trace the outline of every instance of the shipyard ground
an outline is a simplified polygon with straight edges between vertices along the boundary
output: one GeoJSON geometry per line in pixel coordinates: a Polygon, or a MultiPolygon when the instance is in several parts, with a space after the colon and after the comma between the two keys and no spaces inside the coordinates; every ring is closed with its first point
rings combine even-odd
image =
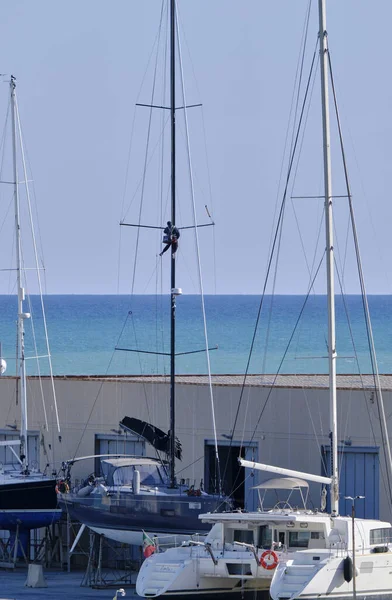
{"type": "MultiPolygon", "coordinates": [[[[124,587],[126,593],[125,600],[131,600],[141,599],[137,595],[133,586],[122,585],[101,589],[81,586],[85,574],[81,571],[68,573],[63,571],[48,570],[43,573],[47,584],[47,588],[33,588],[25,586],[27,575],[27,569],[18,569],[13,571],[0,571],[0,600],[76,600],[93,599],[112,600],[116,595],[116,589],[124,587]]],[[[269,596],[268,592],[264,592],[257,595],[257,600],[268,600],[269,596]]],[[[256,596],[253,592],[244,595],[244,600],[255,600],[256,596]]],[[[224,598],[233,598],[235,597],[227,594],[224,598]]],[[[202,595],[204,600],[208,600],[207,596],[202,595]]],[[[216,600],[216,596],[210,596],[211,600],[214,598],[216,600]]],[[[119,593],[118,598],[120,600],[121,596],[119,593]]],[[[239,598],[236,594],[235,598],[239,598]]]]}
{"type": "MultiPolygon", "coordinates": [[[[89,587],[81,587],[84,574],[82,571],[68,573],[63,571],[58,571],[48,570],[43,573],[47,584],[47,588],[36,588],[26,587],[25,584],[27,577],[27,569],[20,570],[18,569],[14,571],[0,571],[0,600],[63,600],[68,599],[76,600],[93,599],[112,600],[116,593],[116,589],[124,587],[126,594],[125,599],[138,598],[133,587],[119,584],[119,586],[102,589],[97,589],[89,587]]],[[[118,599],[122,598],[119,594],[118,599]]]]}

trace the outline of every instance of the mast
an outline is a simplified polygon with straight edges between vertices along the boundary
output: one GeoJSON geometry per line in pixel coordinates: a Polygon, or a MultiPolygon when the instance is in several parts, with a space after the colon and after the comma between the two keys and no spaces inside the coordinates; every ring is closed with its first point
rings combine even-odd
{"type": "Polygon", "coordinates": [[[26,380],[24,339],[24,319],[30,317],[29,313],[25,313],[23,309],[23,303],[25,298],[25,294],[22,282],[21,247],[20,224],[20,213],[19,190],[17,166],[17,129],[16,106],[16,80],[14,76],[11,76],[10,84],[11,106],[12,130],[13,168],[14,200],[15,222],[16,248],[16,260],[18,303],[17,325],[18,339],[18,355],[17,360],[20,385],[21,421],[20,432],[20,455],[22,470],[26,471],[28,467],[27,431],[28,427],[27,418],[27,403],[26,380]]]}
{"type": "Polygon", "coordinates": [[[329,372],[330,418],[331,460],[331,514],[339,515],[338,462],[337,433],[336,371],[335,309],[333,227],[333,217],[331,171],[330,140],[329,98],[328,89],[328,38],[326,28],[326,13],[325,0],[319,0],[319,32],[320,48],[321,82],[322,112],[324,171],[324,182],[326,238],[327,286],[328,308],[328,350],[329,372]]]}
{"type": "MultiPolygon", "coordinates": [[[[170,330],[170,488],[176,487],[175,470],[175,336],[176,296],[175,292],[176,284],[175,258],[173,252],[173,245],[171,245],[171,307],[170,330]]],[[[170,0],[170,108],[171,130],[171,220],[173,228],[176,222],[176,150],[175,95],[175,26],[176,22],[175,7],[175,0],[170,0]]]]}

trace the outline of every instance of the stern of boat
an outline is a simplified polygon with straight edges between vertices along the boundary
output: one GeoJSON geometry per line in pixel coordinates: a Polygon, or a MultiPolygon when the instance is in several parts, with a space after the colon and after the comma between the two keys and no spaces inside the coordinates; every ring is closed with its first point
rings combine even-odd
{"type": "Polygon", "coordinates": [[[147,598],[151,598],[160,596],[168,592],[172,593],[181,589],[181,583],[184,578],[187,583],[186,587],[191,587],[195,584],[191,580],[192,564],[190,556],[190,548],[173,548],[161,553],[154,554],[144,561],[139,571],[136,583],[136,591],[139,596],[147,598]]]}

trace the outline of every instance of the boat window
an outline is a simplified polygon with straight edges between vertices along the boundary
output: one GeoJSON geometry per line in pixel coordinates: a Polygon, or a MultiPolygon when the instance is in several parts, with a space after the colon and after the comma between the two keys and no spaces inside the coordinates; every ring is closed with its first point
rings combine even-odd
{"type": "Polygon", "coordinates": [[[142,485],[162,485],[162,482],[159,471],[157,467],[153,465],[149,466],[138,466],[137,469],[140,473],[140,481],[142,485]]]}
{"type": "Polygon", "coordinates": [[[289,532],[289,547],[307,548],[310,537],[310,532],[308,531],[301,531],[295,532],[297,531],[295,531],[289,532]]]}
{"type": "Polygon", "coordinates": [[[380,528],[376,529],[370,530],[370,544],[391,543],[392,543],[392,528],[380,528]]]}
{"type": "Polygon", "coordinates": [[[258,547],[267,549],[271,548],[272,544],[272,532],[271,528],[265,525],[260,527],[259,528],[259,529],[258,547]]]}
{"type": "Polygon", "coordinates": [[[114,485],[125,485],[133,483],[133,474],[136,469],[140,472],[140,481],[141,485],[156,486],[162,485],[163,483],[156,465],[137,465],[137,467],[133,466],[126,466],[117,468],[113,474],[113,481],[114,485]]]}
{"type": "Polygon", "coordinates": [[[249,544],[253,544],[254,543],[253,534],[253,530],[234,530],[233,537],[233,541],[235,542],[236,541],[249,544]]]}

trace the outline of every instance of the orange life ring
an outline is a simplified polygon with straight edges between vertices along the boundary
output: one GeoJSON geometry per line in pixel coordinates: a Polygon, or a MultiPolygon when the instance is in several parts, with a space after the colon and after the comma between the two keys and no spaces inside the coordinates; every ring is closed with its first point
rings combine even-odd
{"type": "Polygon", "coordinates": [[[69,486],[66,481],[61,480],[56,484],[55,489],[55,490],[57,494],[62,493],[68,493],[69,491],[69,486]]]}
{"type": "Polygon", "coordinates": [[[273,550],[268,550],[264,552],[263,553],[260,558],[260,564],[264,569],[268,570],[272,570],[276,568],[278,564],[279,561],[278,556],[273,550]]]}

